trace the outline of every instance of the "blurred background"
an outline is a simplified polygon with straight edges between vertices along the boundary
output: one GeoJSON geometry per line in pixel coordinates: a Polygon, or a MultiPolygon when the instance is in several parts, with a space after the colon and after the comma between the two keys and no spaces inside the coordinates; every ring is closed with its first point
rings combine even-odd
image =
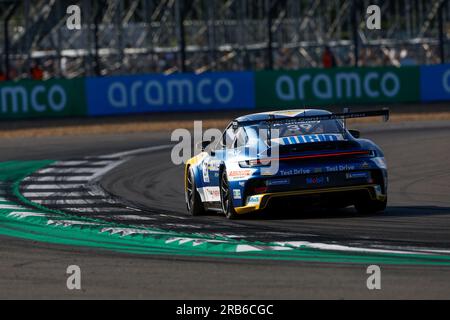
{"type": "Polygon", "coordinates": [[[1,61],[0,80],[64,78],[145,73],[161,73],[248,70],[269,70],[343,66],[394,66],[435,64],[449,62],[450,7],[447,0],[213,0],[16,0],[0,0],[0,24],[1,61]],[[365,23],[366,7],[377,3],[381,9],[381,30],[367,30],[365,23]],[[67,9],[71,4],[81,7],[81,30],[69,30],[66,25],[67,9]]]}

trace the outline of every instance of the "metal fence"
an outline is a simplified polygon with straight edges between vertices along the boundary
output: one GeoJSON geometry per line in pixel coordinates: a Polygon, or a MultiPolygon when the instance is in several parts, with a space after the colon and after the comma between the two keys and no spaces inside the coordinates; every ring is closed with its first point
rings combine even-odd
{"type": "Polygon", "coordinates": [[[338,66],[378,66],[412,64],[434,64],[449,61],[450,7],[446,0],[191,0],[17,0],[1,0],[0,4],[2,69],[11,79],[28,78],[31,65],[36,61],[44,69],[46,78],[159,72],[170,73],[184,71],[291,69],[322,66],[321,58],[325,45],[329,46],[335,55],[338,66]],[[381,30],[367,30],[366,25],[366,8],[374,3],[381,7],[381,30]],[[69,30],[66,25],[67,16],[66,10],[69,5],[78,5],[81,9],[81,30],[69,30]]]}

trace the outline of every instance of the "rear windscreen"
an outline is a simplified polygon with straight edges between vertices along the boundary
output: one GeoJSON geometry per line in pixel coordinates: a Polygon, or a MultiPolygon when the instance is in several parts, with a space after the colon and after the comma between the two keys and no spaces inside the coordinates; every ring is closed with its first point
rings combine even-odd
{"type": "Polygon", "coordinates": [[[341,122],[336,120],[323,120],[319,121],[303,121],[284,123],[272,123],[272,129],[279,129],[279,137],[285,137],[294,136],[315,134],[332,133],[342,133],[343,129],[341,122]]]}

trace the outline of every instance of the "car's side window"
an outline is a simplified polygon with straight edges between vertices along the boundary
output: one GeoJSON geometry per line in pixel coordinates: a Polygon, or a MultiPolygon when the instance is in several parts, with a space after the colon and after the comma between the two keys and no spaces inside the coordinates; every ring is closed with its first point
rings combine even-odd
{"type": "Polygon", "coordinates": [[[225,130],[223,138],[223,144],[225,145],[226,149],[230,149],[233,148],[234,142],[236,138],[236,133],[235,129],[231,126],[225,130]]]}
{"type": "Polygon", "coordinates": [[[234,144],[233,147],[237,148],[245,146],[247,144],[248,138],[247,134],[244,128],[240,127],[242,128],[239,128],[236,134],[236,139],[234,144]]]}
{"type": "Polygon", "coordinates": [[[222,148],[231,149],[239,147],[245,146],[248,140],[248,137],[246,131],[241,127],[237,129],[234,129],[232,125],[229,125],[225,130],[222,136],[221,142],[217,145],[216,149],[222,148]]]}
{"type": "Polygon", "coordinates": [[[217,143],[215,148],[216,150],[225,148],[225,147],[229,148],[228,144],[229,145],[231,145],[233,143],[234,139],[234,131],[231,124],[227,126],[222,135],[222,137],[218,143],[217,143]]]}

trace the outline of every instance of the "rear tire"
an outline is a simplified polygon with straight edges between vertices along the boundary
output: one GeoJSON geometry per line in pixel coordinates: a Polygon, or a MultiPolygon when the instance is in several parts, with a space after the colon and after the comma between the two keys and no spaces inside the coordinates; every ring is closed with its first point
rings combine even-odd
{"type": "Polygon", "coordinates": [[[237,214],[234,209],[233,205],[232,198],[229,186],[226,170],[225,168],[222,168],[220,175],[220,194],[222,210],[225,216],[229,219],[235,219],[237,218],[237,214]]]}
{"type": "Polygon", "coordinates": [[[362,200],[355,203],[355,207],[356,211],[360,214],[370,214],[379,213],[383,212],[386,208],[387,203],[387,199],[383,201],[366,199],[368,200],[362,200]]]}
{"type": "Polygon", "coordinates": [[[196,189],[194,176],[192,170],[191,171],[188,167],[188,172],[186,184],[185,197],[187,208],[188,213],[193,216],[198,216],[204,214],[205,210],[199,194],[196,189]]]}

